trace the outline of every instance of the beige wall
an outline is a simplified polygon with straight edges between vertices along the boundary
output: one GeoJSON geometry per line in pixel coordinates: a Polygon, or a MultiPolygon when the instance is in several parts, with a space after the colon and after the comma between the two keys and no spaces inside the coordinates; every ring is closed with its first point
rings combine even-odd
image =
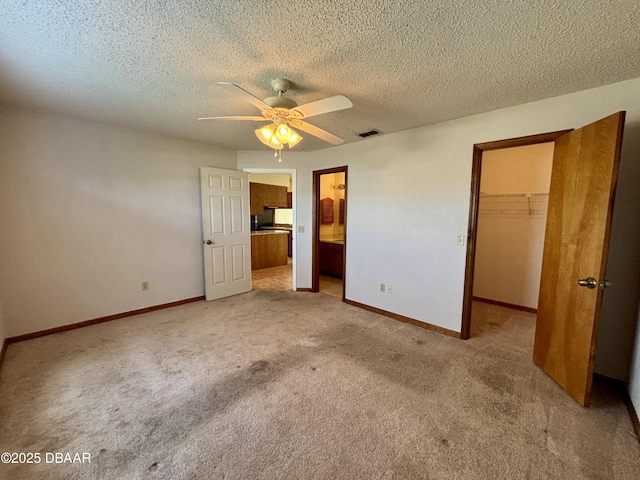
{"type": "MultiPolygon", "coordinates": [[[[503,202],[511,197],[500,197],[494,198],[481,196],[477,229],[475,270],[473,292],[474,296],[531,308],[537,308],[546,218],[546,212],[542,215],[538,209],[542,206],[546,207],[547,201],[534,203],[530,213],[521,211],[528,202],[527,197],[514,197],[517,203],[503,202]]],[[[529,193],[548,193],[549,189],[554,143],[536,145],[483,152],[480,190],[485,194],[529,193]]]]}
{"type": "Polygon", "coordinates": [[[202,295],[204,290],[199,184],[199,166],[236,168],[236,152],[212,146],[59,115],[37,113],[21,109],[1,108],[0,114],[0,207],[0,242],[0,294],[7,336],[14,336],[150,306],[202,295]],[[141,291],[141,281],[149,281],[149,291],[141,291]]]}
{"type": "Polygon", "coordinates": [[[493,194],[516,192],[549,192],[554,143],[544,143],[530,146],[492,150],[484,152],[482,157],[481,192],[493,194]]]}
{"type": "Polygon", "coordinates": [[[266,184],[282,186],[286,186],[289,193],[291,190],[291,175],[285,174],[265,174],[249,173],[249,182],[261,183],[266,184]]]}

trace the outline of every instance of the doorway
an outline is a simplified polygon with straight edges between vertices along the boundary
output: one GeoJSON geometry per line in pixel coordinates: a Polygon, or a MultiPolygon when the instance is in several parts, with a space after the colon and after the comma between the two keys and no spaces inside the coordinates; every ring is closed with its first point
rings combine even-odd
{"type": "Polygon", "coordinates": [[[252,254],[252,289],[263,291],[295,291],[295,240],[294,236],[295,218],[295,171],[284,169],[245,169],[249,174],[252,210],[256,202],[260,204],[259,213],[252,211],[251,220],[252,254]]]}
{"type": "Polygon", "coordinates": [[[540,278],[554,143],[549,142],[531,145],[490,150],[483,153],[481,159],[480,192],[476,238],[475,272],[473,286],[472,328],[471,335],[475,336],[490,331],[497,333],[500,323],[491,318],[491,314],[506,314],[502,310],[478,305],[489,304],[530,313],[521,317],[535,320],[539,293],[540,278]]]}
{"type": "MultiPolygon", "coordinates": [[[[483,158],[483,153],[504,149],[537,145],[551,143],[557,138],[572,130],[565,130],[543,134],[484,143],[474,145],[471,189],[470,210],[464,292],[461,339],[469,339],[471,335],[472,312],[474,296],[475,270],[477,258],[477,239],[479,212],[481,193],[481,181],[483,158]]],[[[510,303],[512,307],[517,303],[503,301],[502,303],[510,303]]],[[[477,298],[485,298],[478,294],[477,298]]]]}
{"type": "Polygon", "coordinates": [[[326,294],[345,300],[345,286],[347,203],[347,166],[334,168],[322,170],[313,172],[313,207],[314,221],[312,273],[312,291],[326,294]]]}
{"type": "Polygon", "coordinates": [[[532,352],[534,338],[548,200],[554,143],[549,142],[530,145],[490,150],[482,153],[474,278],[470,337],[482,337],[487,343],[500,342],[511,345],[513,349],[532,352]]]}
{"type": "Polygon", "coordinates": [[[473,161],[470,213],[461,338],[467,339],[470,335],[480,191],[480,178],[483,152],[509,146],[519,146],[554,141],[554,150],[541,273],[540,288],[533,354],[533,362],[552,378],[582,406],[589,406],[593,379],[598,327],[604,289],[610,285],[605,276],[612,217],[625,117],[625,112],[621,111],[574,130],[475,145],[473,161]]]}

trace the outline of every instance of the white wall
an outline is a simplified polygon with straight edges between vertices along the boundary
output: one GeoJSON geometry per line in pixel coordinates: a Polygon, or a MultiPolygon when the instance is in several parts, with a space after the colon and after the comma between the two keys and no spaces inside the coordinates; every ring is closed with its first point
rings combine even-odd
{"type": "MultiPolygon", "coordinates": [[[[640,102],[640,88],[637,80],[623,84],[635,85],[635,89],[627,92],[627,111],[621,160],[615,203],[606,278],[613,283],[604,293],[601,320],[598,337],[598,350],[595,367],[597,372],[617,379],[628,380],[631,351],[627,346],[633,341],[638,315],[638,299],[640,295],[640,187],[640,116],[637,107],[631,108],[632,104],[640,102]],[[601,350],[607,353],[601,355],[601,350]]],[[[637,410],[640,406],[640,395],[634,399],[637,410]]],[[[635,343],[636,352],[640,353],[640,343],[635,343]]]]}
{"type": "Polygon", "coordinates": [[[637,318],[638,326],[636,329],[634,343],[635,347],[632,358],[629,386],[629,394],[636,411],[640,416],[640,311],[639,309],[637,318]]]}
{"type": "Polygon", "coordinates": [[[1,302],[4,310],[6,333],[9,337],[117,313],[202,295],[204,291],[198,166],[236,168],[236,152],[216,147],[59,115],[36,113],[20,109],[3,108],[0,113],[0,224],[10,227],[0,230],[1,302]],[[141,291],[141,281],[149,281],[150,291],[141,291]]]}
{"type": "MultiPolygon", "coordinates": [[[[546,222],[547,197],[534,197],[529,210],[529,200],[523,196],[519,198],[520,202],[513,202],[511,197],[485,197],[481,195],[476,238],[476,251],[473,296],[531,308],[537,309],[546,222]]],[[[480,191],[485,194],[531,193],[549,193],[554,144],[547,143],[528,146],[485,151],[482,157],[480,191]]]]}
{"type": "Polygon", "coordinates": [[[6,333],[6,329],[4,317],[2,309],[2,305],[0,302],[0,349],[1,349],[4,343],[4,341],[7,337],[6,333]]]}
{"type": "MultiPolygon", "coordinates": [[[[626,380],[638,307],[637,300],[640,281],[640,204],[637,186],[640,176],[640,78],[616,84],[434,125],[377,137],[316,152],[285,152],[282,168],[298,168],[298,225],[307,226],[306,233],[298,235],[298,286],[311,286],[311,179],[313,170],[349,165],[346,295],[349,299],[460,332],[466,248],[456,246],[456,236],[467,231],[473,144],[583,126],[620,110],[628,111],[613,225],[608,277],[616,286],[605,292],[597,357],[597,372],[626,380]],[[378,293],[379,281],[394,285],[393,295],[378,293]]],[[[238,152],[238,167],[279,168],[271,153],[266,152],[238,152]]]]}

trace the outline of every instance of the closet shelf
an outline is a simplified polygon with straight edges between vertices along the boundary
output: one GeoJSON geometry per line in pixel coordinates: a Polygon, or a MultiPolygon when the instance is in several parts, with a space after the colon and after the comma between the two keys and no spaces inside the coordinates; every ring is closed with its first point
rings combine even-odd
{"type": "Polygon", "coordinates": [[[548,204],[548,192],[521,192],[493,194],[480,193],[479,214],[495,216],[530,215],[546,215],[548,204]]]}

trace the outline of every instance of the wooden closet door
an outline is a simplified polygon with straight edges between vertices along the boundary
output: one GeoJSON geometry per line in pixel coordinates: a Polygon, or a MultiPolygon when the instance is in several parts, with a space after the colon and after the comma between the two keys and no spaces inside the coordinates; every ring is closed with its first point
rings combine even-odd
{"type": "Polygon", "coordinates": [[[544,248],[534,350],[534,362],[539,366],[584,407],[589,405],[591,392],[599,318],[603,293],[612,214],[624,123],[625,113],[620,112],[559,137],[555,145],[544,248]]]}

